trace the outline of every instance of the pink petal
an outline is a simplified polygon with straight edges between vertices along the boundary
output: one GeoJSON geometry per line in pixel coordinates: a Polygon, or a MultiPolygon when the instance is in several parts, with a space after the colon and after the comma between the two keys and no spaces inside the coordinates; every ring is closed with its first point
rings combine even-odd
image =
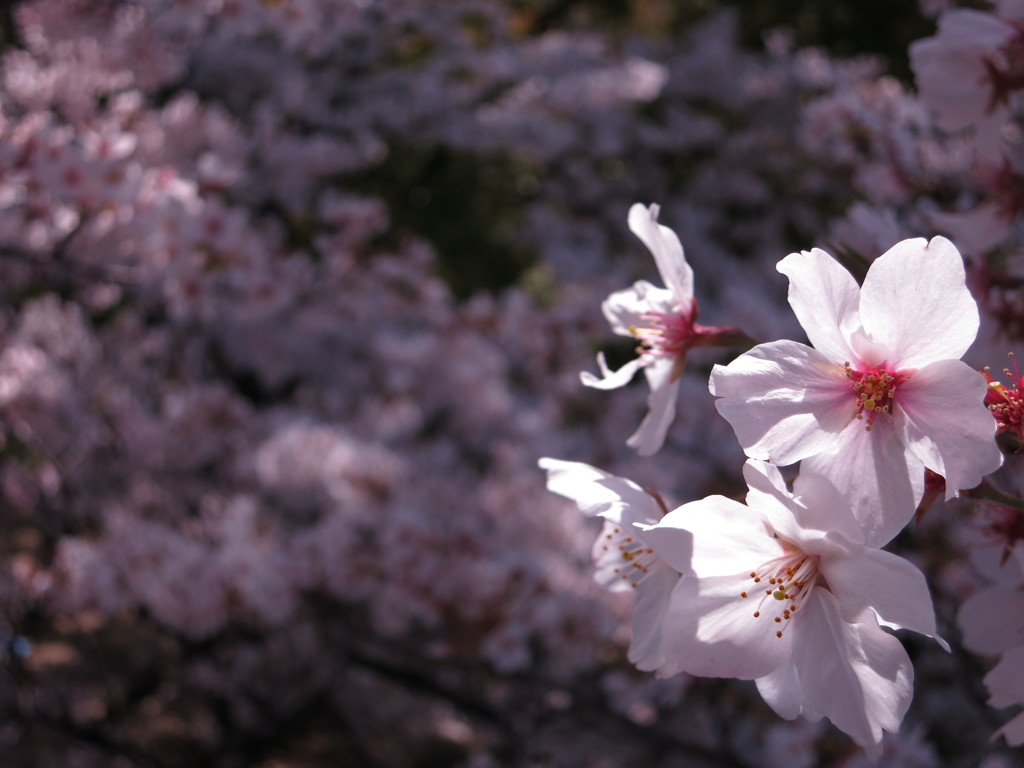
{"type": "Polygon", "coordinates": [[[897,429],[908,450],[927,467],[946,478],[946,498],[956,496],[959,490],[972,488],[979,484],[983,477],[1001,467],[1003,457],[994,439],[997,425],[983,402],[987,387],[984,377],[959,360],[946,360],[933,363],[917,371],[897,392],[895,412],[897,429]]]}
{"type": "Polygon", "coordinates": [[[748,456],[784,465],[793,463],[828,448],[855,414],[855,402],[850,383],[843,368],[808,346],[786,340],[759,345],[735,359],[727,366],[714,365],[710,381],[710,391],[717,397],[716,406],[721,414],[733,427],[738,439],[748,456]]]}
{"type": "Polygon", "coordinates": [[[813,346],[831,361],[841,363],[855,360],[848,342],[850,333],[859,326],[858,308],[860,297],[860,289],[852,275],[825,251],[816,248],[811,251],[790,254],[777,264],[777,270],[790,278],[788,301],[813,346]]]}
{"type": "Polygon", "coordinates": [[[821,568],[832,593],[837,599],[844,618],[850,622],[866,609],[872,610],[879,622],[893,629],[908,629],[936,639],[948,651],[945,641],[937,637],[933,604],[925,578],[919,569],[905,559],[881,550],[864,547],[858,553],[831,560],[822,557],[821,568]]]}
{"type": "Polygon", "coordinates": [[[852,511],[846,498],[829,479],[812,471],[804,465],[799,475],[794,482],[793,495],[799,503],[797,517],[802,528],[822,532],[832,532],[840,534],[846,541],[855,544],[863,543],[864,534],[852,511]]]}
{"type": "Polygon", "coordinates": [[[627,440],[627,445],[636,449],[640,456],[650,456],[657,452],[663,444],[669,427],[674,419],[679,386],[679,380],[674,378],[676,360],[666,357],[657,359],[643,369],[651,389],[647,399],[648,412],[638,429],[627,440]]]}
{"type": "Polygon", "coordinates": [[[630,208],[628,219],[629,228],[650,250],[654,258],[659,272],[667,288],[671,290],[677,302],[687,306],[693,299],[693,273],[685,258],[682,246],[674,231],[658,223],[659,206],[653,204],[648,208],[638,203],[630,208]]]}
{"type": "Polygon", "coordinates": [[[965,601],[958,612],[957,621],[962,633],[963,645],[976,653],[999,654],[1018,646],[1024,646],[1024,586],[1018,585],[998,585],[982,590],[965,601]]]}
{"type": "Polygon", "coordinates": [[[804,460],[800,469],[822,475],[828,479],[847,500],[855,518],[863,528],[865,545],[879,547],[889,541],[910,521],[923,494],[924,465],[907,451],[896,434],[892,419],[887,413],[875,418],[873,429],[867,432],[864,421],[853,419],[829,449],[804,460]]]}
{"type": "Polygon", "coordinates": [[[912,695],[913,670],[909,659],[899,640],[880,628],[869,611],[862,612],[858,621],[851,623],[842,619],[836,597],[822,587],[817,589],[804,606],[799,631],[794,633],[793,653],[806,707],[825,716],[863,748],[873,760],[880,756],[883,730],[896,732],[909,706],[912,695]]]}
{"type": "Polygon", "coordinates": [[[966,286],[963,259],[953,244],[944,237],[936,236],[928,243],[922,238],[904,240],[892,247],[871,265],[861,290],[860,315],[864,328],[873,339],[885,345],[890,351],[889,363],[903,370],[920,368],[938,360],[959,359],[975,340],[979,325],[979,316],[976,303],[966,286]]]}
{"type": "Polygon", "coordinates": [[[749,573],[733,576],[702,578],[684,574],[673,592],[663,629],[663,645],[666,656],[677,661],[681,670],[697,676],[726,677],[753,679],[768,675],[788,660],[791,652],[791,633],[784,633],[781,638],[776,636],[777,625],[766,616],[755,618],[752,613],[757,609],[757,600],[740,598],[740,593],[749,583],[749,573]]]}

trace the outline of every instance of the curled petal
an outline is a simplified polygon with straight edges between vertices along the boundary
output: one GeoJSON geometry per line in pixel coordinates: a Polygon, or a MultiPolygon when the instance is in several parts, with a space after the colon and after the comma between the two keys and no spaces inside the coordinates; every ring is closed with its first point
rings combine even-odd
{"type": "Polygon", "coordinates": [[[791,720],[804,713],[804,699],[794,661],[789,659],[772,672],[767,675],[756,679],[756,686],[762,697],[777,714],[787,720],[791,720]]]}
{"type": "Polygon", "coordinates": [[[678,237],[673,230],[658,223],[659,206],[652,204],[649,208],[638,203],[631,207],[628,217],[629,228],[647,247],[653,255],[659,272],[667,288],[671,290],[677,302],[688,305],[693,297],[693,273],[685,258],[683,249],[678,237]]]}
{"type": "Polygon", "coordinates": [[[835,442],[836,437],[855,415],[855,400],[843,368],[809,346],[785,340],[760,345],[735,359],[727,366],[716,365],[711,373],[710,390],[717,397],[716,408],[732,426],[742,447],[750,458],[769,460],[781,465],[790,464],[826,449],[835,442]]]}
{"type": "Polygon", "coordinates": [[[786,275],[790,281],[788,300],[813,346],[827,358],[834,362],[841,363],[853,360],[854,356],[849,344],[849,336],[859,325],[858,307],[860,298],[860,289],[852,275],[833,258],[821,249],[817,249],[791,254],[777,264],[777,270],[786,275]]]}
{"type": "Polygon", "coordinates": [[[628,362],[616,371],[609,369],[603,353],[598,353],[597,362],[602,377],[600,378],[587,371],[580,372],[580,381],[586,386],[597,389],[608,390],[622,387],[626,385],[640,368],[644,367],[645,361],[639,357],[628,362]]]}
{"type": "Polygon", "coordinates": [[[1001,467],[1003,457],[994,439],[997,427],[995,420],[983,403],[987,387],[984,377],[959,360],[941,360],[918,370],[900,389],[896,403],[896,426],[906,447],[927,467],[946,478],[946,497],[957,496],[959,490],[976,487],[985,475],[1001,467]]]}
{"type": "Polygon", "coordinates": [[[921,238],[905,240],[893,246],[871,265],[861,290],[860,315],[864,328],[873,339],[883,344],[890,352],[889,364],[905,369],[917,369],[939,360],[959,359],[975,340],[979,326],[978,306],[966,286],[963,260],[953,243],[938,235],[928,242],[921,238]]]}
{"type": "Polygon", "coordinates": [[[651,363],[645,366],[644,370],[650,389],[647,401],[648,412],[638,429],[627,440],[627,445],[636,449],[640,456],[649,456],[657,452],[663,444],[669,427],[674,419],[679,386],[676,363],[673,358],[657,358],[651,363]]]}

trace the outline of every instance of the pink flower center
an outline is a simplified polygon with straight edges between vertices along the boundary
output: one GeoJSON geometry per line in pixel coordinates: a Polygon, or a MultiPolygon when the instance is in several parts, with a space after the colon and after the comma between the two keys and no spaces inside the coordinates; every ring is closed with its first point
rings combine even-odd
{"type": "Polygon", "coordinates": [[[763,594],[753,614],[754,618],[771,618],[773,623],[777,625],[776,637],[781,638],[797,610],[802,607],[819,581],[819,558],[805,553],[787,542],[783,542],[786,553],[763,564],[749,575],[754,587],[740,593],[741,598],[749,599],[751,595],[763,594]]]}
{"type": "Polygon", "coordinates": [[[682,372],[688,350],[696,344],[698,334],[695,327],[695,311],[680,313],[649,312],[642,315],[644,326],[632,326],[629,331],[641,342],[636,350],[639,355],[652,358],[663,357],[672,358],[676,361],[671,380],[677,379],[682,372]]]}
{"type": "Polygon", "coordinates": [[[999,433],[1008,432],[1016,433],[1020,438],[1024,433],[1024,386],[1016,362],[1011,352],[1010,356],[1013,361],[1014,370],[1004,369],[1004,373],[1009,380],[1012,386],[1008,387],[1000,382],[993,380],[987,368],[982,372],[989,384],[985,399],[985,404],[996,419],[999,433]]]}
{"type": "Polygon", "coordinates": [[[847,378],[851,380],[857,406],[856,418],[864,420],[867,411],[867,421],[866,430],[871,431],[877,413],[891,413],[898,386],[903,384],[910,375],[896,372],[889,373],[884,366],[873,367],[862,370],[853,369],[848,361],[844,365],[847,378]]]}

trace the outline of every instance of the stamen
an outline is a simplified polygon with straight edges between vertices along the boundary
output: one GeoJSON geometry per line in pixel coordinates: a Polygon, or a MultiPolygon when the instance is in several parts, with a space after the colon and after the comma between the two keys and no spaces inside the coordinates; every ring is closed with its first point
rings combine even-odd
{"type": "MultiPolygon", "coordinates": [[[[818,582],[819,559],[815,556],[806,554],[788,542],[784,542],[786,553],[765,563],[758,569],[750,572],[750,577],[756,584],[766,578],[773,587],[764,590],[764,594],[753,613],[753,618],[759,618],[764,610],[771,615],[774,623],[783,625],[775,634],[780,638],[799,607],[802,606],[818,582]]],[[[748,591],[742,591],[740,595],[743,599],[748,597],[748,591]]]]}
{"type": "Polygon", "coordinates": [[[866,430],[871,431],[877,413],[891,413],[896,396],[897,387],[902,384],[909,378],[909,374],[888,372],[884,366],[859,370],[854,369],[848,361],[843,364],[848,378],[853,382],[852,387],[857,405],[856,419],[864,419],[864,412],[867,412],[866,430]]]}
{"type": "Polygon", "coordinates": [[[615,574],[635,588],[647,578],[658,559],[654,550],[630,535],[625,535],[621,527],[615,527],[605,536],[605,540],[613,540],[612,545],[604,544],[602,550],[611,551],[610,547],[614,547],[618,552],[623,562],[620,566],[613,568],[615,574]]]}

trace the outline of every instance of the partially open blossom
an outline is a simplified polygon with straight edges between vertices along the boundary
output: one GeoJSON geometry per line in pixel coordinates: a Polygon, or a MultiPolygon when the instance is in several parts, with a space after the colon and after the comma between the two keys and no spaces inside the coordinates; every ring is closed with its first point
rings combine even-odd
{"type": "MultiPolygon", "coordinates": [[[[995,708],[1001,708],[1024,704],[1024,645],[1005,652],[997,665],[983,678],[990,695],[988,704],[995,708]]],[[[1024,712],[1019,713],[996,732],[996,736],[1002,735],[1010,746],[1019,746],[1024,744],[1024,712]]]]}
{"type": "Polygon", "coordinates": [[[629,659],[642,670],[658,670],[665,662],[661,649],[661,622],[670,594],[680,575],[654,553],[637,523],[652,525],[668,511],[659,495],[645,490],[630,480],[612,475],[583,463],[541,458],[538,465],[549,473],[547,486],[550,491],[574,500],[583,514],[604,518],[604,526],[593,546],[592,554],[595,566],[595,581],[612,591],[635,590],[637,594],[629,659]]]}
{"type": "Polygon", "coordinates": [[[1014,370],[1004,369],[1004,374],[1010,383],[1008,386],[992,378],[987,368],[982,372],[988,383],[988,388],[985,398],[985,404],[995,418],[999,433],[1009,432],[1017,436],[1018,448],[1024,435],[1024,390],[1019,370],[1011,352],[1014,370]]]}
{"type": "Polygon", "coordinates": [[[693,675],[755,679],[763,697],[781,717],[828,718],[871,754],[879,754],[883,731],[896,732],[911,700],[913,670],[900,641],[884,629],[908,628],[935,637],[934,613],[923,574],[908,561],[865,544],[863,534],[847,503],[825,477],[802,472],[790,494],[777,466],[750,459],[743,470],[749,489],[745,505],[717,495],[681,506],[644,531],[645,539],[659,556],[682,575],[671,596],[663,628],[663,652],[670,663],[693,675]]]}
{"type": "Polygon", "coordinates": [[[984,151],[990,149],[999,129],[1008,117],[1007,106],[1013,94],[1024,86],[1024,34],[1016,24],[999,16],[971,9],[953,9],[940,17],[938,35],[914,42],[910,48],[910,57],[921,98],[937,112],[938,126],[947,131],[956,131],[974,125],[979,133],[978,146],[984,151]]]}
{"type": "Polygon", "coordinates": [[[786,465],[803,460],[802,469],[826,476],[847,498],[869,544],[879,546],[893,537],[910,519],[923,496],[925,467],[946,479],[946,499],[974,486],[1003,463],[994,439],[996,425],[984,404],[986,381],[959,359],[975,339],[979,323],[978,308],[966,286],[963,260],[954,245],[940,236],[928,242],[920,238],[901,241],[875,260],[860,288],[850,274],[822,249],[788,255],[776,268],[790,278],[789,301],[814,348],[786,340],[760,345],[725,366],[714,366],[710,384],[719,411],[731,424],[748,456],[786,465]]]}
{"type": "Polygon", "coordinates": [[[601,379],[586,371],[580,374],[584,385],[600,389],[618,388],[629,382],[638,370],[643,369],[651,390],[648,400],[648,413],[640,426],[626,442],[642,455],[651,455],[659,450],[674,416],[679,379],[684,369],[687,352],[694,347],[738,344],[745,337],[737,329],[728,327],[708,327],[697,324],[698,307],[693,295],[693,273],[685,258],[682,246],[674,231],[658,223],[659,206],[646,207],[638,203],[630,208],[628,220],[630,229],[650,249],[666,288],[659,288],[646,281],[638,281],[630,288],[611,294],[602,304],[602,311],[616,334],[635,337],[640,343],[637,348],[638,356],[616,371],[610,371],[602,353],[597,358],[601,379]]]}

